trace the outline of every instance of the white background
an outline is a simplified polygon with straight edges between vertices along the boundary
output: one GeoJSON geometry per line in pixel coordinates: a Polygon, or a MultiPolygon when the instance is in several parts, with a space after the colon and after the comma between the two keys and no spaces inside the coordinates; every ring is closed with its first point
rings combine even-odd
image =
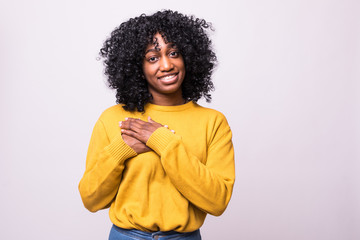
{"type": "Polygon", "coordinates": [[[213,79],[216,86],[212,104],[206,105],[219,110],[226,115],[234,133],[237,177],[233,197],[227,211],[220,217],[208,217],[202,229],[203,239],[276,240],[360,240],[360,166],[359,162],[360,110],[360,2],[355,0],[273,0],[207,1],[184,0],[180,1],[93,1],[0,0],[0,7],[0,188],[0,239],[107,239],[111,225],[106,210],[93,214],[83,207],[77,188],[85,167],[86,151],[93,125],[103,110],[115,103],[114,92],[106,88],[102,63],[96,59],[103,41],[116,26],[129,18],[145,13],[150,14],[159,9],[171,9],[203,18],[213,23],[216,30],[211,35],[220,62],[213,79]]]}

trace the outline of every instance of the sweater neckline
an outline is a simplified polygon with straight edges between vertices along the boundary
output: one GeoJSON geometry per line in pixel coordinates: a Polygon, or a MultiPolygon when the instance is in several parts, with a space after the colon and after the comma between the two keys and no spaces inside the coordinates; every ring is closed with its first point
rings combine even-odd
{"type": "Polygon", "coordinates": [[[194,106],[195,103],[192,101],[186,103],[181,105],[169,106],[156,105],[151,103],[147,103],[145,106],[145,111],[150,110],[160,111],[167,112],[175,112],[182,111],[191,107],[194,106]]]}

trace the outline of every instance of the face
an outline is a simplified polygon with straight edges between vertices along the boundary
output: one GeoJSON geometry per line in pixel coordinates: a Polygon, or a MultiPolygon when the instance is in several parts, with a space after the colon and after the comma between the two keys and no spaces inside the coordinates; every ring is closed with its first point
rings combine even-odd
{"type": "Polygon", "coordinates": [[[166,43],[158,32],[154,37],[158,45],[150,44],[147,46],[143,63],[143,72],[148,84],[149,91],[152,95],[155,101],[158,98],[182,98],[181,86],[185,76],[185,67],[183,59],[181,55],[175,45],[171,43],[166,43]]]}

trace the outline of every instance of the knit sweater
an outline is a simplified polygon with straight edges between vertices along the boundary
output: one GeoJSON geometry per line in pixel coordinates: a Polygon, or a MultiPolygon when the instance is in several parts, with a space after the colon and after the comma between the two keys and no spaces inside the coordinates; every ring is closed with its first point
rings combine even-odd
{"type": "Polygon", "coordinates": [[[225,117],[220,112],[207,108],[202,107],[195,103],[189,102],[183,105],[173,106],[162,106],[151,104],[146,104],[144,113],[124,111],[121,105],[116,105],[104,111],[96,123],[91,138],[88,150],[85,172],[79,184],[79,190],[85,207],[92,213],[110,206],[109,214],[111,221],[118,227],[129,229],[136,229],[149,232],[158,231],[168,231],[189,232],[200,228],[203,223],[207,213],[217,216],[222,214],[230,199],[235,179],[234,154],[232,142],[232,134],[225,117]],[[154,131],[145,144],[153,150],[139,155],[123,141],[120,128],[118,123],[127,117],[138,118],[147,121],[148,116],[157,122],[170,128],[161,127],[154,131]]]}

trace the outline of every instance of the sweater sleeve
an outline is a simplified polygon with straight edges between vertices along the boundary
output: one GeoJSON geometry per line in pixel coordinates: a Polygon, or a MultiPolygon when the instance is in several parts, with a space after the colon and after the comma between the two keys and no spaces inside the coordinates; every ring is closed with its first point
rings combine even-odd
{"type": "Polygon", "coordinates": [[[113,139],[109,140],[107,133],[101,120],[98,120],[94,127],[89,146],[87,155],[85,172],[79,184],[79,191],[84,205],[89,211],[94,212],[109,206],[116,195],[121,179],[125,160],[136,155],[136,152],[123,141],[120,131],[113,139]]]}
{"type": "Polygon", "coordinates": [[[232,141],[232,133],[224,117],[219,124],[213,130],[213,135],[207,148],[207,158],[204,164],[195,156],[188,151],[184,145],[181,137],[172,133],[167,129],[163,127],[158,129],[152,134],[147,143],[160,157],[164,169],[174,185],[183,196],[200,209],[210,214],[217,216],[221,215],[226,208],[232,194],[233,185],[235,180],[235,174],[234,153],[232,141]]]}

